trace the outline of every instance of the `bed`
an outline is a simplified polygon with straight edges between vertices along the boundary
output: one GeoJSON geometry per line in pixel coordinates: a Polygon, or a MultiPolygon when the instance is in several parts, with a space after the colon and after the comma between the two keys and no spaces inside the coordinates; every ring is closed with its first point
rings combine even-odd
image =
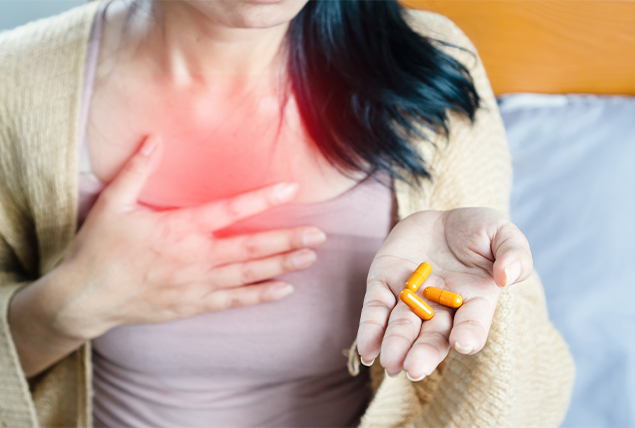
{"type": "Polygon", "coordinates": [[[472,39],[482,58],[495,91],[508,136],[514,167],[514,180],[511,203],[511,217],[526,235],[531,245],[536,269],[543,279],[550,317],[569,345],[576,363],[577,375],[570,408],[562,427],[635,427],[635,311],[635,281],[630,270],[635,264],[635,85],[635,1],[612,1],[604,0],[570,1],[462,0],[429,1],[409,0],[405,6],[433,11],[448,16],[472,39]]]}

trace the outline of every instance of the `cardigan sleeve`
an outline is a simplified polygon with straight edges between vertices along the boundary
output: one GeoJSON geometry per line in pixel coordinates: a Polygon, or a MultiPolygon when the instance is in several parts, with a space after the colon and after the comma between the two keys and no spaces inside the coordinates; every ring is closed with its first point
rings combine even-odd
{"type": "Polygon", "coordinates": [[[76,133],[86,47],[94,15],[101,2],[93,2],[62,14],[0,34],[0,156],[0,427],[90,426],[90,399],[88,394],[90,382],[90,347],[86,345],[59,361],[39,375],[27,380],[21,366],[8,321],[9,306],[14,294],[54,268],[62,257],[76,230],[76,133]]]}
{"type": "MultiPolygon", "coordinates": [[[[504,426],[541,427],[558,426],[564,417],[570,397],[574,375],[573,360],[564,341],[549,321],[542,285],[535,272],[525,281],[504,290],[501,295],[485,349],[475,355],[467,356],[451,351],[438,373],[427,382],[413,383],[422,404],[423,413],[415,425],[440,427],[453,426],[504,426]]],[[[508,215],[511,184],[511,161],[503,125],[494,96],[481,61],[469,39],[447,18],[423,12],[414,12],[414,28],[429,37],[436,38],[460,47],[442,47],[468,67],[482,102],[474,123],[455,116],[451,116],[449,142],[440,152],[434,170],[434,179],[429,189],[429,206],[421,208],[441,210],[473,206],[494,208],[508,215]],[[415,17],[420,13],[425,19],[415,17]],[[416,26],[425,21],[425,26],[416,26]]]]}
{"type": "Polygon", "coordinates": [[[0,426],[36,426],[37,416],[26,379],[23,373],[18,355],[11,337],[8,321],[8,309],[12,296],[23,286],[28,284],[24,277],[11,268],[15,261],[15,257],[12,253],[5,239],[0,235],[0,426]]]}
{"type": "MultiPolygon", "coordinates": [[[[12,206],[0,197],[0,427],[13,427],[84,426],[80,421],[86,421],[87,400],[83,391],[84,368],[88,350],[86,345],[59,361],[37,376],[27,380],[20,361],[11,333],[8,317],[11,299],[21,288],[29,286],[31,276],[24,274],[23,264],[12,247],[7,241],[20,228],[8,228],[7,208],[12,206]]],[[[27,245],[23,245],[22,250],[26,252],[27,245]]]]}
{"type": "Polygon", "coordinates": [[[14,245],[21,241],[32,241],[29,233],[33,228],[25,214],[26,206],[25,198],[19,196],[16,191],[23,186],[16,173],[20,168],[20,164],[16,160],[15,150],[12,144],[15,134],[15,99],[10,96],[10,88],[8,84],[16,73],[9,65],[12,52],[0,44],[0,73],[3,77],[0,81],[0,426],[36,426],[37,420],[35,408],[11,334],[8,318],[9,306],[12,298],[21,287],[28,285],[28,267],[34,267],[36,251],[29,251],[26,245],[14,245]]]}

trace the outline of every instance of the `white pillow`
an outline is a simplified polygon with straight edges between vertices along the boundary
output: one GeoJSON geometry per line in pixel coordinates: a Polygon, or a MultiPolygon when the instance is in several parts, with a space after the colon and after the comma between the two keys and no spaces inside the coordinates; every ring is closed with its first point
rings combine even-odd
{"type": "Polygon", "coordinates": [[[512,219],[526,235],[531,245],[536,269],[544,283],[550,317],[569,345],[578,369],[571,406],[562,427],[618,427],[635,426],[635,258],[635,98],[561,95],[514,94],[501,98],[500,106],[513,158],[514,172],[511,212],[512,219]]]}

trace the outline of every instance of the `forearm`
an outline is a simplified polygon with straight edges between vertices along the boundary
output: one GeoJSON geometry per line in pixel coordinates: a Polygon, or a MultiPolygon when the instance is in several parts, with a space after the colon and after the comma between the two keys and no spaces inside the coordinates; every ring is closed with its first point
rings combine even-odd
{"type": "Polygon", "coordinates": [[[40,373],[77,349],[87,340],[77,335],[72,335],[61,326],[57,320],[58,308],[63,297],[60,293],[56,293],[52,291],[61,289],[55,284],[63,278],[56,270],[18,291],[10,302],[8,317],[11,333],[23,370],[27,377],[32,377],[40,373]]]}

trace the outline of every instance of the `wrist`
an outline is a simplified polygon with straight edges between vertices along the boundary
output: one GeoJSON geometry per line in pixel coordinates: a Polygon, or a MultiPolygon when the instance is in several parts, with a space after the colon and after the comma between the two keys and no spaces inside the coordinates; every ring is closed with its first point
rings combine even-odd
{"type": "Polygon", "coordinates": [[[52,315],[56,312],[54,307],[55,301],[47,298],[50,277],[43,277],[21,289],[15,293],[9,305],[8,318],[11,335],[17,351],[23,370],[28,378],[41,372],[60,359],[81,346],[87,340],[59,330],[55,326],[52,315]]]}
{"type": "Polygon", "coordinates": [[[106,324],[92,303],[93,299],[88,298],[86,291],[88,290],[88,276],[83,273],[86,269],[76,268],[72,263],[66,262],[50,273],[51,277],[41,289],[41,298],[47,302],[48,309],[46,317],[48,322],[49,333],[68,341],[83,342],[94,339],[107,331],[106,324]]]}
{"type": "Polygon", "coordinates": [[[89,324],[83,315],[76,310],[80,306],[74,303],[77,299],[77,287],[73,286],[82,280],[67,265],[61,265],[49,273],[17,292],[10,303],[9,317],[12,328],[21,328],[34,337],[45,337],[57,342],[67,344],[82,343],[93,338],[85,327],[89,324]]]}

